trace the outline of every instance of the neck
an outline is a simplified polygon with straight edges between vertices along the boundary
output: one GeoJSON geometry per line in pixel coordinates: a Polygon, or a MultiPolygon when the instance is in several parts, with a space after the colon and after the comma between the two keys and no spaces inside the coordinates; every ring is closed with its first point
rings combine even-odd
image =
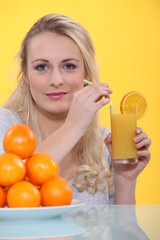
{"type": "Polygon", "coordinates": [[[46,138],[52,133],[62,126],[66,118],[67,114],[68,113],[61,114],[63,113],[57,114],[51,114],[49,113],[47,114],[40,111],[37,111],[39,127],[40,127],[41,135],[43,141],[46,138]]]}

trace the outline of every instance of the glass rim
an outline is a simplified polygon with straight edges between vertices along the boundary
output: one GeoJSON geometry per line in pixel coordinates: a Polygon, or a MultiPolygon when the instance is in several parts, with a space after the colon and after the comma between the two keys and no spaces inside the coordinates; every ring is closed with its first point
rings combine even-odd
{"type": "MultiPolygon", "coordinates": [[[[137,104],[125,104],[125,106],[137,106],[137,104]]],[[[120,106],[121,108],[121,104],[113,104],[111,105],[110,106],[110,107],[115,106],[120,106]]],[[[122,106],[123,106],[123,105],[122,104],[122,106]]]]}
{"type": "Polygon", "coordinates": [[[138,105],[136,104],[127,104],[123,106],[124,105],[119,104],[115,105],[114,104],[110,105],[110,112],[113,114],[117,114],[115,113],[120,114],[118,113],[125,114],[133,114],[131,113],[137,114],[138,109],[138,105]]]}

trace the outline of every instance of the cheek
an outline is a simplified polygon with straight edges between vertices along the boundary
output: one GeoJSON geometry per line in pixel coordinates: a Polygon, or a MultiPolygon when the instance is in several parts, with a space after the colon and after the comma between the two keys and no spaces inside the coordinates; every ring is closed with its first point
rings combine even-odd
{"type": "Polygon", "coordinates": [[[33,74],[28,74],[28,81],[30,88],[30,89],[34,91],[35,90],[40,90],[43,86],[43,81],[40,81],[40,78],[36,78],[38,77],[33,74]]]}
{"type": "Polygon", "coordinates": [[[76,79],[68,81],[68,85],[70,86],[71,90],[76,91],[82,88],[83,88],[84,84],[83,83],[82,77],[81,79],[76,79]]]}

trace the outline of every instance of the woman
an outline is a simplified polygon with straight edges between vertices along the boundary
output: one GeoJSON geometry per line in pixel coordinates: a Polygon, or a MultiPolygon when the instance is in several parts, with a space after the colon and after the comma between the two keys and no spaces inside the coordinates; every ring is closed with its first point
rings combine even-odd
{"type": "MultiPolygon", "coordinates": [[[[8,127],[18,122],[22,122],[30,126],[34,131],[37,137],[38,141],[36,152],[46,152],[58,161],[60,168],[60,175],[68,180],[73,190],[74,198],[81,198],[89,204],[103,204],[112,203],[110,183],[111,171],[111,164],[107,148],[104,145],[104,140],[109,149],[111,148],[111,138],[108,129],[100,129],[96,113],[102,107],[110,102],[110,95],[112,92],[108,84],[99,83],[97,68],[94,57],[95,53],[91,38],[88,33],[81,25],[71,18],[62,15],[54,14],[50,14],[37,21],[29,31],[23,40],[19,56],[20,56],[21,66],[18,85],[15,91],[10,97],[0,112],[1,118],[0,124],[3,131],[1,138],[1,146],[3,137],[8,127]],[[95,84],[85,86],[84,81],[84,77],[95,84]]],[[[114,203],[135,203],[135,193],[136,179],[138,175],[149,162],[150,156],[148,149],[151,142],[145,133],[138,127],[135,143],[138,151],[139,163],[134,166],[129,166],[121,168],[114,166],[114,176],[115,190],[114,203]]]]}

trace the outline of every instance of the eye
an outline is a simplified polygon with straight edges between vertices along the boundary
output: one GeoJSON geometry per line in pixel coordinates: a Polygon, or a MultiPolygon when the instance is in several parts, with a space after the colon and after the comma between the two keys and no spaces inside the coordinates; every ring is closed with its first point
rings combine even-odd
{"type": "Polygon", "coordinates": [[[66,64],[64,67],[65,69],[70,70],[75,69],[77,67],[73,64],[66,64]]]}
{"type": "Polygon", "coordinates": [[[39,71],[43,71],[48,69],[48,66],[44,64],[40,64],[36,66],[35,69],[39,71]]]}

